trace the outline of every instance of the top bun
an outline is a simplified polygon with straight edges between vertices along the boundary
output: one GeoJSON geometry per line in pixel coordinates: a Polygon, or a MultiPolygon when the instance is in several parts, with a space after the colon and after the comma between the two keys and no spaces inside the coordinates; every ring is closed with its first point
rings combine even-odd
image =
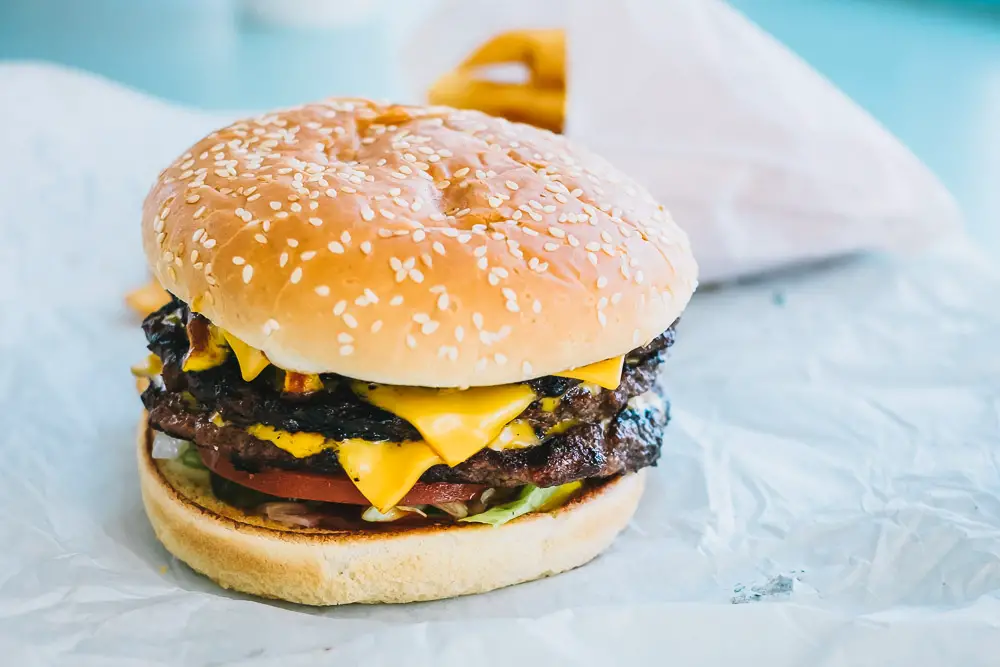
{"type": "Polygon", "coordinates": [[[203,138],[163,172],[145,200],[142,223],[145,254],[158,281],[195,310],[266,355],[277,367],[300,372],[332,372],[379,383],[441,387],[492,385],[526,380],[618,356],[658,336],[680,315],[695,288],[697,269],[686,235],[643,188],[599,158],[551,132],[474,112],[447,108],[388,105],[357,99],[333,99],[238,122],[203,138]]]}

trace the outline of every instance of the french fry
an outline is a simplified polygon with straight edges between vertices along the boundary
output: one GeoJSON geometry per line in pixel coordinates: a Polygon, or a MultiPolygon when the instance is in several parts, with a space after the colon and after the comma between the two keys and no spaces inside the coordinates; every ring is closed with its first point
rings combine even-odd
{"type": "Polygon", "coordinates": [[[125,298],[126,303],[130,308],[143,317],[145,317],[165,305],[170,301],[170,295],[155,281],[150,281],[147,285],[132,291],[127,294],[125,298]]]}

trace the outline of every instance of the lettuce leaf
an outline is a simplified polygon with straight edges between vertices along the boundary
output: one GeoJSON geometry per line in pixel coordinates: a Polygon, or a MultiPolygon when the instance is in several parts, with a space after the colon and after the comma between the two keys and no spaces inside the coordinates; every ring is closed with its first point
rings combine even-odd
{"type": "Polygon", "coordinates": [[[488,524],[496,527],[504,524],[522,515],[537,511],[549,511],[558,507],[565,503],[582,485],[581,480],[554,487],[542,488],[529,484],[524,487],[515,500],[489,509],[479,514],[460,519],[458,521],[488,524]]]}

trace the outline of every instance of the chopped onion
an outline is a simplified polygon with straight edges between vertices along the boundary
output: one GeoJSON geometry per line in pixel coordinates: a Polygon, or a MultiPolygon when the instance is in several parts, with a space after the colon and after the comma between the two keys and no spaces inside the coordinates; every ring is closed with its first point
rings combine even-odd
{"type": "Polygon", "coordinates": [[[385,513],[381,512],[374,507],[367,508],[362,514],[362,519],[371,522],[388,522],[395,521],[402,518],[408,514],[415,513],[426,518],[426,514],[421,507],[413,506],[396,506],[391,508],[385,513]]]}
{"type": "Polygon", "coordinates": [[[448,514],[454,518],[459,519],[466,517],[469,513],[468,507],[465,502],[457,501],[451,501],[453,502],[439,503],[432,505],[448,514]]]}
{"type": "Polygon", "coordinates": [[[153,459],[175,459],[181,455],[190,445],[189,441],[173,437],[160,431],[155,431],[151,453],[153,459]]]}
{"type": "Polygon", "coordinates": [[[318,526],[321,520],[321,515],[311,512],[304,504],[292,502],[271,502],[261,505],[259,509],[271,520],[299,527],[312,528],[318,526]]]}

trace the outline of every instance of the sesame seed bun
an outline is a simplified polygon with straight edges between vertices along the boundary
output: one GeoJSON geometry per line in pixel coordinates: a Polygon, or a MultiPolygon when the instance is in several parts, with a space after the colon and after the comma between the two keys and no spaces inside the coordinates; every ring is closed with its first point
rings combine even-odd
{"type": "Polygon", "coordinates": [[[695,289],[697,270],[686,235],[641,186],[594,155],[550,132],[473,112],[440,107],[389,106],[362,100],[333,99],[238,122],[203,138],[162,173],[146,199],[143,214],[144,249],[153,272],[164,287],[233,335],[260,349],[279,367],[300,372],[333,372],[374,382],[441,387],[492,385],[522,381],[620,355],[656,337],[678,317],[695,289]]]}
{"type": "Polygon", "coordinates": [[[585,564],[607,548],[633,515],[644,487],[644,472],[617,478],[594,488],[553,512],[529,514],[498,527],[470,524],[403,529],[380,532],[298,529],[245,513],[216,499],[204,485],[176,472],[177,468],[151,458],[145,419],[139,433],[138,460],[142,499],[157,537],[173,555],[226,588],[260,596],[311,605],[331,605],[353,603],[398,603],[446,598],[483,592],[556,574],[585,564]]]}

